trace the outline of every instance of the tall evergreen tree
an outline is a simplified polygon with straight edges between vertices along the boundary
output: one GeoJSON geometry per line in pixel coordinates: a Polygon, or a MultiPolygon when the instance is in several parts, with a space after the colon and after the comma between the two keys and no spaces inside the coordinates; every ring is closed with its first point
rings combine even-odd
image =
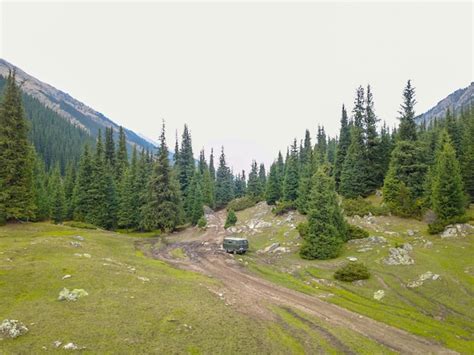
{"type": "Polygon", "coordinates": [[[216,179],[216,172],[214,164],[214,155],[213,150],[211,147],[211,152],[209,162],[209,169],[210,175],[213,181],[217,180],[216,179]]]}
{"type": "Polygon", "coordinates": [[[67,220],[71,220],[73,217],[73,212],[74,208],[73,201],[73,195],[75,183],[76,175],[75,166],[70,161],[66,168],[66,172],[64,180],[64,186],[65,208],[65,213],[64,218],[67,220]]]}
{"type": "Polygon", "coordinates": [[[65,209],[65,200],[64,189],[62,179],[60,173],[59,165],[57,165],[53,171],[50,183],[51,197],[51,218],[55,224],[61,224],[64,220],[66,210],[65,209]]]}
{"type": "Polygon", "coordinates": [[[339,206],[333,180],[326,174],[327,166],[320,166],[313,178],[310,201],[308,208],[308,232],[304,239],[300,252],[301,256],[306,259],[327,259],[336,257],[339,255],[343,242],[346,238],[347,230],[341,210],[339,206]]]}
{"type": "Polygon", "coordinates": [[[327,140],[325,131],[323,126],[318,126],[317,143],[315,151],[316,162],[316,166],[318,166],[325,163],[327,158],[327,140]]]}
{"type": "Polygon", "coordinates": [[[73,216],[74,220],[85,221],[92,208],[92,195],[91,191],[93,178],[93,164],[88,144],[86,145],[82,154],[80,162],[73,194],[73,216]]]}
{"type": "Polygon", "coordinates": [[[28,140],[29,126],[24,113],[20,89],[16,83],[15,71],[9,73],[0,106],[0,222],[7,220],[28,220],[33,218],[35,209],[34,202],[33,178],[34,158],[34,151],[28,140]]]}
{"type": "Polygon", "coordinates": [[[401,110],[399,111],[400,117],[400,123],[398,132],[398,136],[400,140],[415,141],[417,137],[415,118],[415,114],[414,107],[416,103],[415,96],[415,88],[411,85],[411,81],[409,79],[403,93],[403,102],[401,106],[401,110]]]}
{"type": "Polygon", "coordinates": [[[448,138],[442,147],[440,152],[437,156],[435,164],[435,171],[436,173],[432,189],[432,199],[433,209],[439,219],[447,221],[455,217],[462,216],[465,211],[465,198],[461,174],[459,164],[457,160],[455,151],[449,138],[448,138]]]}
{"type": "Polygon", "coordinates": [[[139,197],[140,191],[137,184],[138,176],[138,159],[136,146],[133,146],[131,165],[126,168],[124,175],[120,183],[119,189],[120,191],[119,195],[117,219],[118,225],[121,228],[133,229],[138,227],[139,219],[139,210],[140,206],[139,197]]]}
{"type": "Polygon", "coordinates": [[[112,127],[106,127],[105,132],[105,142],[104,159],[105,163],[110,165],[115,170],[116,162],[115,146],[114,139],[114,131],[112,127]]]}
{"type": "Polygon", "coordinates": [[[281,199],[281,185],[278,168],[278,163],[274,163],[270,166],[270,170],[266,187],[265,197],[266,201],[269,205],[273,205],[281,199]]]}
{"type": "Polygon", "coordinates": [[[470,112],[466,117],[463,129],[462,142],[462,148],[460,156],[461,170],[463,178],[465,189],[469,198],[471,202],[474,202],[474,111],[470,111],[470,112]]]}
{"type": "Polygon", "coordinates": [[[48,219],[50,215],[50,196],[48,192],[47,185],[47,176],[44,162],[42,158],[36,155],[35,160],[35,164],[33,176],[34,176],[34,189],[35,221],[42,221],[48,219]]]}
{"type": "Polygon", "coordinates": [[[116,173],[117,181],[120,182],[128,166],[128,156],[126,142],[126,136],[124,130],[122,126],[120,126],[119,131],[119,140],[117,149],[116,166],[116,173]]]}
{"type": "Polygon", "coordinates": [[[379,120],[376,115],[374,109],[374,104],[373,95],[369,84],[366,91],[366,99],[364,120],[365,140],[365,147],[368,171],[366,184],[368,193],[375,191],[376,188],[382,186],[384,177],[383,172],[383,166],[380,148],[380,139],[377,130],[377,123],[379,120]]]}
{"type": "Polygon", "coordinates": [[[266,189],[266,185],[267,179],[265,167],[263,163],[262,162],[259,166],[259,173],[258,175],[260,187],[260,198],[263,198],[266,189]]]}
{"type": "Polygon", "coordinates": [[[221,208],[225,206],[229,202],[233,199],[234,194],[233,189],[233,182],[232,175],[230,170],[227,166],[225,156],[224,149],[222,146],[221,155],[219,161],[219,166],[216,173],[216,186],[215,184],[216,195],[215,199],[216,201],[216,207],[221,208]]]}
{"type": "Polygon", "coordinates": [[[140,227],[144,230],[153,230],[157,229],[164,230],[172,230],[181,222],[182,211],[179,188],[174,176],[168,160],[168,150],[165,137],[165,124],[163,124],[160,140],[160,147],[157,159],[153,164],[153,170],[148,182],[146,191],[145,204],[141,206],[141,214],[140,227]]]}
{"type": "Polygon", "coordinates": [[[285,164],[285,174],[283,184],[283,194],[284,200],[289,201],[294,201],[297,199],[299,182],[299,170],[298,151],[296,139],[291,147],[291,154],[289,155],[285,164]]]}
{"type": "Polygon", "coordinates": [[[252,162],[251,169],[249,175],[247,187],[247,195],[256,200],[260,200],[263,190],[260,188],[262,187],[260,183],[258,172],[258,166],[256,161],[255,160],[252,162]]]}

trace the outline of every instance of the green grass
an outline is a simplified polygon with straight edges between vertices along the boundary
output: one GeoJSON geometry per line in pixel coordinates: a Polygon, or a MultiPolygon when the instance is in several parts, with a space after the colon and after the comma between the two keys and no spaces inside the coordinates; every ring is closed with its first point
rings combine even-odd
{"type": "Polygon", "coordinates": [[[225,305],[211,290],[216,287],[216,281],[201,275],[172,268],[165,263],[147,258],[135,250],[134,243],[138,237],[102,231],[79,229],[42,223],[9,225],[0,228],[0,319],[18,319],[27,325],[30,330],[27,334],[16,339],[2,339],[0,353],[38,353],[43,351],[42,347],[52,351],[54,341],[73,342],[93,353],[268,353],[289,352],[285,344],[276,343],[269,335],[276,327],[271,322],[250,318],[225,305]],[[83,288],[90,294],[74,302],[61,302],[56,300],[62,287],[72,288],[83,288]],[[73,247],[70,243],[77,234],[84,237],[81,248],[73,247]],[[91,258],[77,257],[75,253],[89,253],[91,258]],[[61,280],[65,274],[73,275],[71,279],[61,280]],[[139,277],[146,278],[150,281],[141,281],[139,277]]]}
{"type": "MultiPolygon", "coordinates": [[[[375,217],[376,223],[368,224],[362,219],[354,222],[369,231],[371,235],[383,236],[388,240],[387,245],[375,245],[371,251],[361,253],[356,251],[361,247],[353,244],[346,244],[340,257],[325,261],[307,261],[299,258],[297,243],[301,241],[296,231],[285,224],[264,229],[259,234],[247,236],[250,242],[250,253],[244,257],[249,269],[270,281],[305,293],[322,296],[328,301],[386,323],[406,330],[412,333],[435,340],[449,348],[467,354],[474,352],[474,235],[462,238],[448,239],[428,235],[426,223],[416,220],[385,216],[375,217]],[[347,261],[347,256],[354,256],[367,265],[371,274],[371,278],[358,285],[351,283],[334,280],[334,272],[347,261]],[[416,263],[410,266],[388,266],[383,263],[390,247],[408,242],[415,248],[411,253],[416,263]],[[290,246],[292,253],[280,254],[257,254],[256,251],[274,242],[290,246]],[[407,288],[406,284],[428,271],[441,275],[439,280],[426,282],[418,288],[407,288]],[[385,290],[385,297],[380,301],[373,299],[373,293],[380,289],[385,290]],[[411,237],[407,235],[408,228],[417,231],[416,235],[411,237]],[[433,245],[428,248],[423,247],[428,240],[433,245]]],[[[250,209],[238,216],[241,223],[245,223],[245,219],[256,212],[250,209]]],[[[262,217],[263,220],[279,220],[269,214],[262,217]]],[[[471,216],[474,210],[472,207],[468,212],[471,216]]]]}

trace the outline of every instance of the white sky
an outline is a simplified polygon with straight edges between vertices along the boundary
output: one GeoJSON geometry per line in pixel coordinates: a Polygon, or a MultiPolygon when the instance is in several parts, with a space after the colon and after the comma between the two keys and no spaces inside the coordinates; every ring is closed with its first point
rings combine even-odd
{"type": "Polygon", "coordinates": [[[337,135],[342,102],[351,109],[355,90],[359,84],[372,86],[377,115],[391,125],[395,124],[401,93],[407,79],[412,79],[417,91],[417,112],[422,113],[454,90],[468,86],[473,79],[473,7],[471,2],[366,3],[284,2],[235,3],[197,2],[88,2],[76,3],[44,2],[26,3],[1,1],[0,56],[32,75],[68,93],[120,124],[154,139],[158,137],[162,118],[166,119],[169,147],[174,147],[175,130],[188,123],[191,130],[195,154],[204,146],[208,155],[212,146],[217,153],[224,144],[228,160],[235,170],[248,169],[252,159],[269,164],[280,149],[284,152],[294,137],[302,138],[306,127],[315,137],[317,125],[322,123],[330,135],[337,135]]]}

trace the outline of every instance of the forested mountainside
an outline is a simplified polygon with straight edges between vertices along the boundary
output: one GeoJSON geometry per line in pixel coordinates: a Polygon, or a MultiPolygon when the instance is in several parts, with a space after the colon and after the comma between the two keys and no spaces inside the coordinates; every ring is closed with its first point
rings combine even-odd
{"type": "MultiPolygon", "coordinates": [[[[55,113],[55,117],[61,119],[65,122],[84,131],[89,136],[95,139],[99,131],[112,127],[114,131],[115,138],[118,139],[119,126],[114,122],[108,118],[62,91],[57,89],[52,86],[37,79],[5,60],[0,58],[0,72],[1,86],[3,87],[5,80],[10,70],[15,70],[17,83],[21,84],[21,90],[31,98],[36,99],[35,107],[41,105],[45,108],[55,113]]],[[[135,144],[146,149],[152,150],[155,145],[134,132],[125,128],[125,132],[129,148],[135,144]]],[[[28,116],[34,123],[36,118],[28,116]]],[[[28,113],[36,112],[34,109],[28,113]]],[[[50,112],[47,116],[53,116],[50,112]]],[[[62,125],[62,130],[66,126],[62,125]]],[[[51,137],[56,137],[56,135],[51,135],[51,137]]],[[[34,140],[36,145],[38,141],[34,140]]],[[[61,164],[65,163],[61,160],[61,164]]],[[[25,102],[29,99],[25,99],[25,102]]]]}
{"type": "Polygon", "coordinates": [[[436,105],[424,113],[416,117],[417,124],[425,124],[429,125],[433,119],[444,119],[448,110],[455,115],[460,114],[462,110],[468,109],[474,102],[474,81],[468,87],[456,90],[445,98],[437,103],[436,105]]]}
{"type": "MultiPolygon", "coordinates": [[[[30,139],[34,144],[36,151],[42,159],[48,169],[58,163],[63,172],[68,162],[77,163],[82,152],[84,144],[88,143],[94,145],[94,138],[86,131],[64,119],[57,113],[51,109],[45,106],[37,99],[23,92],[22,99],[25,113],[30,122],[30,129],[29,133],[30,139]]],[[[6,81],[4,77],[0,76],[0,92],[3,92],[6,81]]]]}

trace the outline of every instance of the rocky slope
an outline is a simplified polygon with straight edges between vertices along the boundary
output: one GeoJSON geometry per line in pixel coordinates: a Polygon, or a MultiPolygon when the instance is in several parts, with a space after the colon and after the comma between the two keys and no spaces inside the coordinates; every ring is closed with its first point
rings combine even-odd
{"type": "MultiPolygon", "coordinates": [[[[16,78],[22,89],[25,93],[37,99],[41,104],[57,113],[61,117],[73,125],[82,129],[95,138],[99,129],[104,131],[106,127],[113,127],[117,133],[119,126],[108,118],[90,107],[72,97],[68,94],[49,85],[24,72],[24,71],[3,59],[0,58],[0,76],[6,77],[10,70],[16,69],[16,78]]],[[[140,136],[131,130],[125,129],[128,142],[143,147],[150,149],[154,148],[154,144],[140,136]]]]}
{"type": "Polygon", "coordinates": [[[457,113],[473,104],[474,104],[474,81],[468,87],[461,89],[455,91],[442,100],[436,105],[426,112],[416,118],[416,123],[421,124],[425,121],[427,125],[436,118],[440,119],[444,119],[446,112],[448,108],[452,110],[457,114],[457,113]]]}

